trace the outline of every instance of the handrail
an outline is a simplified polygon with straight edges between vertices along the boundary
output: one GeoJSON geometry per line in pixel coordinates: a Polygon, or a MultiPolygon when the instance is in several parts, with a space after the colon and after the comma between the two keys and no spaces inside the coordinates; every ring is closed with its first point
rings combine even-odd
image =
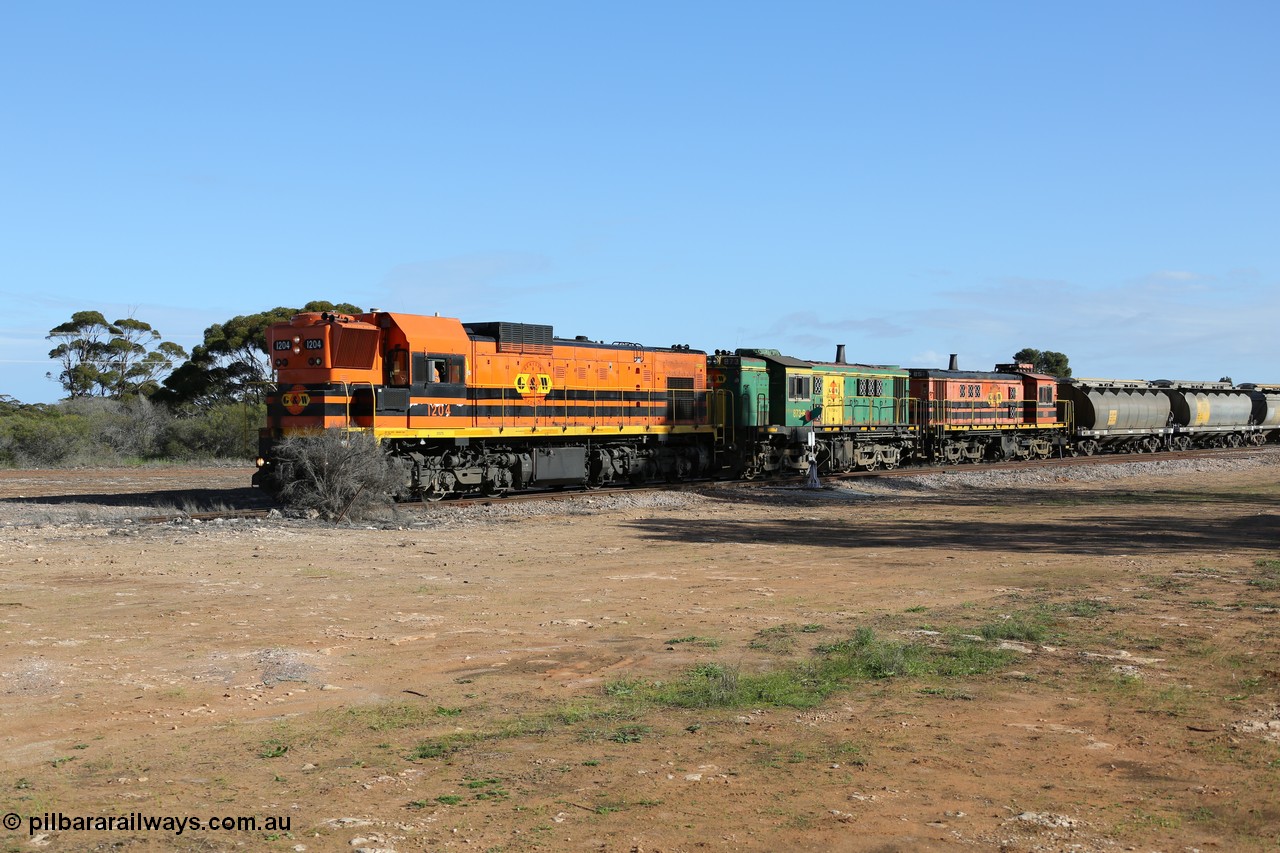
{"type": "Polygon", "coordinates": [[[370,380],[360,380],[349,383],[341,379],[345,401],[345,414],[346,426],[344,427],[347,431],[362,430],[367,429],[357,425],[353,426],[353,419],[351,413],[351,403],[354,392],[359,386],[368,385],[371,393],[370,402],[370,416],[371,424],[368,429],[375,435],[377,427],[377,399],[376,388],[370,380]]]}

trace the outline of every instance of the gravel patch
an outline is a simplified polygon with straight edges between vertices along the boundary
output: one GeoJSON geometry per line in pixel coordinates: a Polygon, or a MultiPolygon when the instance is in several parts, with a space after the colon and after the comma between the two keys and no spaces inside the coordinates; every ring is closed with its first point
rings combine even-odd
{"type": "Polygon", "coordinates": [[[482,507],[471,506],[455,507],[441,505],[427,510],[402,513],[402,523],[407,521],[410,528],[465,527],[553,516],[590,516],[605,512],[624,511],[684,509],[702,506],[709,499],[696,493],[680,491],[641,491],[634,493],[594,496],[587,494],[561,500],[496,502],[482,507]]]}
{"type": "Polygon", "coordinates": [[[1277,465],[1280,455],[1273,449],[1247,455],[1221,459],[1153,460],[1116,464],[1100,464],[1056,465],[1033,469],[1011,470],[985,470],[980,466],[965,471],[876,478],[860,478],[855,481],[828,481],[832,487],[864,494],[893,495],[960,491],[965,490],[1040,487],[1050,487],[1067,483],[1113,483],[1142,476],[1155,475],[1172,477],[1239,472],[1277,465]]]}

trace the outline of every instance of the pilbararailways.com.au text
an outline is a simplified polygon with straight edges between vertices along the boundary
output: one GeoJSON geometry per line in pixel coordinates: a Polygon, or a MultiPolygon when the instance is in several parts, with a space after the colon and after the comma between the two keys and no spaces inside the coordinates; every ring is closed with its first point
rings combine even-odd
{"type": "Polygon", "coordinates": [[[30,836],[40,832],[100,831],[105,832],[163,832],[179,835],[191,831],[288,832],[291,826],[291,816],[236,816],[152,815],[136,812],[118,815],[80,815],[52,812],[25,817],[12,812],[3,816],[4,829],[16,830],[25,822],[30,836]]]}

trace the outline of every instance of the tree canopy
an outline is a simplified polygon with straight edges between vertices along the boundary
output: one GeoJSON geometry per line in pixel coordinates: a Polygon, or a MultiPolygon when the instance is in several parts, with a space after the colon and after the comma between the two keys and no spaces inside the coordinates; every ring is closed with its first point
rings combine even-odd
{"type": "Polygon", "coordinates": [[[1063,353],[1052,351],[1043,351],[1031,348],[1023,348],[1013,355],[1014,363],[1030,364],[1039,372],[1045,373],[1061,378],[1069,378],[1072,374],[1068,362],[1068,357],[1063,353]]]}
{"type": "Polygon", "coordinates": [[[362,309],[352,304],[310,301],[300,309],[282,306],[249,315],[237,315],[224,322],[213,324],[204,331],[203,343],[194,348],[190,358],[170,374],[155,399],[168,403],[203,407],[225,402],[260,400],[271,373],[265,331],[271,324],[288,321],[297,313],[326,311],[351,314],[361,313],[362,309]]]}
{"type": "Polygon", "coordinates": [[[159,388],[159,380],[174,368],[177,361],[187,357],[186,351],[177,344],[162,340],[160,332],[144,321],[129,317],[108,323],[102,313],[97,311],[74,312],[70,320],[50,330],[46,338],[57,343],[48,356],[58,362],[61,368],[57,373],[49,372],[47,377],[60,383],[71,398],[98,396],[119,399],[140,395],[148,396],[159,388]]]}

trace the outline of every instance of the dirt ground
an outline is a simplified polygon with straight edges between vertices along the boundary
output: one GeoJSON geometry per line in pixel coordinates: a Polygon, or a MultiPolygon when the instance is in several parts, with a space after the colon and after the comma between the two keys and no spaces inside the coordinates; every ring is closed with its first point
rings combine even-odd
{"type": "Polygon", "coordinates": [[[0,806],[21,823],[0,831],[6,850],[590,850],[1113,851],[1276,850],[1280,829],[1280,454],[1268,449],[1237,462],[1149,465],[1097,480],[1058,470],[1029,478],[995,473],[865,481],[815,492],[776,487],[575,498],[557,503],[406,512],[388,523],[345,527],[291,520],[142,523],[155,509],[252,501],[247,469],[0,471],[0,806]],[[1001,658],[991,671],[969,676],[900,672],[850,680],[814,708],[761,700],[734,707],[683,707],[658,695],[693,671],[728,679],[804,669],[865,628],[889,643],[944,649],[968,642],[1001,658]],[[257,829],[58,829],[64,820],[100,817],[254,817],[257,829]]]}

